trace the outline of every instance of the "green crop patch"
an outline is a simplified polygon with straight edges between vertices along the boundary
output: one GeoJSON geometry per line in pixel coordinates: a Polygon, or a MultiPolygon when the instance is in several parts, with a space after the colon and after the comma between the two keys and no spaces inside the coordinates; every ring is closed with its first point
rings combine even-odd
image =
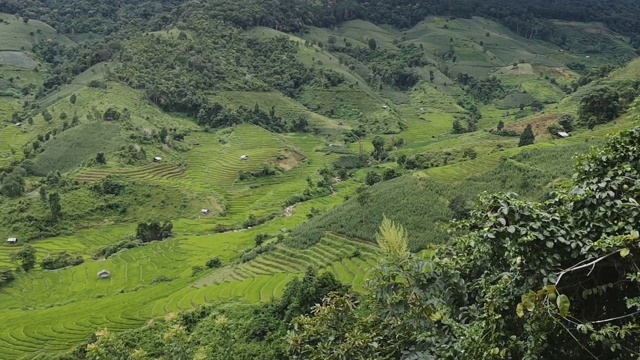
{"type": "Polygon", "coordinates": [[[38,155],[33,163],[33,169],[35,174],[43,176],[50,172],[55,170],[66,171],[70,170],[85,162],[94,158],[98,152],[111,152],[116,150],[125,143],[120,134],[120,128],[118,124],[105,122],[101,122],[86,123],[70,129],[57,136],[46,144],[44,152],[38,155]]]}

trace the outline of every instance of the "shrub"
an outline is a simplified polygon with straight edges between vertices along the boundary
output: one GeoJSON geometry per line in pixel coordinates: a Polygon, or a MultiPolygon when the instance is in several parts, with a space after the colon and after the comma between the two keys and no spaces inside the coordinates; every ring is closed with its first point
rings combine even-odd
{"type": "Polygon", "coordinates": [[[218,268],[222,266],[222,262],[220,258],[218,257],[214,257],[216,258],[211,259],[206,262],[206,267],[211,268],[218,268]]]}
{"type": "Polygon", "coordinates": [[[136,239],[137,240],[125,240],[102,248],[96,253],[95,258],[107,258],[123,249],[129,249],[137,247],[143,244],[141,241],[136,239]]]}
{"type": "Polygon", "coordinates": [[[10,269],[6,268],[2,268],[1,270],[0,268],[0,288],[10,283],[15,279],[15,275],[13,271],[10,269]]]}
{"type": "Polygon", "coordinates": [[[196,276],[197,275],[206,269],[202,266],[198,265],[192,267],[192,276],[196,276]]]}
{"type": "Polygon", "coordinates": [[[42,260],[41,265],[42,269],[51,270],[72,266],[76,266],[82,264],[85,260],[80,256],[74,257],[70,254],[66,252],[61,252],[54,256],[48,255],[42,260]]]}

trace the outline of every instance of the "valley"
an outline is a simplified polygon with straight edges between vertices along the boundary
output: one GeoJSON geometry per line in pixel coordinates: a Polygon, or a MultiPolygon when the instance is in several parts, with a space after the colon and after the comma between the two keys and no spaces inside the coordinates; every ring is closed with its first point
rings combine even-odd
{"type": "MultiPolygon", "coordinates": [[[[554,18],[542,20],[555,32],[549,37],[523,36],[510,25],[488,17],[429,13],[405,25],[375,22],[376,12],[323,25],[319,9],[315,21],[291,11],[291,20],[273,20],[282,9],[258,16],[260,5],[248,0],[246,12],[228,10],[234,4],[216,0],[200,6],[194,1],[157,1],[153,15],[136,0],[107,6],[90,22],[59,16],[70,9],[51,1],[7,2],[0,17],[0,247],[0,359],[69,359],[108,358],[134,358],[135,347],[117,352],[108,341],[140,342],[143,353],[154,347],[136,337],[169,329],[175,317],[201,316],[191,324],[189,340],[175,340],[180,346],[203,339],[195,327],[222,344],[226,336],[205,327],[219,326],[222,316],[240,327],[281,311],[300,283],[319,281],[312,290],[338,287],[320,274],[328,274],[363,299],[374,292],[388,253],[380,247],[380,225],[386,218],[403,227],[411,261],[449,258],[477,229],[459,229],[454,221],[472,222],[480,216],[481,194],[514,193],[532,204],[553,199],[580,186],[573,174],[581,169],[575,160],[609,143],[609,134],[632,132],[640,125],[640,64],[632,35],[592,17],[583,22],[554,18]],[[154,221],[172,223],[168,235],[146,242],[139,229],[154,221]],[[57,255],[81,259],[78,263],[45,268],[57,255]],[[57,9],[50,16],[40,12],[47,7],[57,9]]],[[[309,308],[271,320],[275,325],[249,340],[239,337],[236,353],[221,345],[193,348],[182,357],[169,352],[142,355],[136,358],[246,358],[265,345],[264,359],[281,358],[288,345],[290,358],[340,358],[309,353],[282,340],[304,327],[288,327],[295,316],[310,316],[309,308]]],[[[423,317],[431,320],[449,315],[434,310],[423,317]]]]}

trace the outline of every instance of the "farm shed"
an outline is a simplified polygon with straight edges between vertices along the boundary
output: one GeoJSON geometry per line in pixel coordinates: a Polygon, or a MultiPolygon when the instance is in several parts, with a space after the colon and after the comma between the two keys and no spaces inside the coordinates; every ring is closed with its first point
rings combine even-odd
{"type": "Polygon", "coordinates": [[[248,156],[247,155],[243,155],[239,158],[242,160],[246,160],[244,161],[248,160],[248,156]]]}
{"type": "Polygon", "coordinates": [[[107,270],[103,269],[97,273],[98,277],[105,279],[110,277],[110,272],[107,270]]]}
{"type": "Polygon", "coordinates": [[[13,237],[11,237],[7,239],[7,243],[11,245],[16,244],[17,242],[17,238],[13,237]]]}

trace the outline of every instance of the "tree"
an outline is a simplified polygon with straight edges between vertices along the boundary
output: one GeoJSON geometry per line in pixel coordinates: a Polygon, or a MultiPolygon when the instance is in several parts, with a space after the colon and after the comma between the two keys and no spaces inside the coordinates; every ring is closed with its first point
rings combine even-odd
{"type": "Polygon", "coordinates": [[[368,45],[370,50],[375,51],[377,48],[377,43],[375,39],[374,38],[370,38],[368,41],[368,45]]]}
{"type": "Polygon", "coordinates": [[[51,216],[51,221],[56,222],[59,220],[61,213],[62,210],[60,202],[60,196],[58,192],[54,192],[49,195],[49,204],[51,216]]]}
{"type": "Polygon", "coordinates": [[[48,110],[49,109],[46,109],[41,113],[43,117],[46,122],[50,122],[53,118],[53,117],[48,110]]]}
{"type": "Polygon", "coordinates": [[[497,129],[498,131],[502,131],[504,129],[505,125],[504,121],[500,120],[498,124],[497,125],[497,129]]]}
{"type": "Polygon", "coordinates": [[[386,151],[384,150],[385,142],[384,138],[380,136],[376,136],[372,141],[372,146],[373,144],[374,149],[371,154],[374,159],[378,160],[382,160],[386,159],[387,155],[386,151]]]}
{"type": "Polygon", "coordinates": [[[106,158],[104,153],[102,152],[97,153],[97,154],[95,159],[97,164],[103,165],[106,164],[106,158]]]}
{"type": "Polygon", "coordinates": [[[73,94],[70,96],[70,100],[71,104],[75,105],[77,100],[76,94],[73,94]]]}
{"type": "Polygon", "coordinates": [[[360,206],[362,211],[362,223],[364,224],[365,220],[366,208],[365,206],[369,203],[370,199],[370,193],[366,187],[361,187],[357,189],[356,190],[356,200],[360,206]]]}
{"type": "Polygon", "coordinates": [[[384,170],[382,176],[382,180],[387,181],[395,178],[400,176],[401,174],[396,171],[396,170],[392,168],[388,168],[384,170]]]}
{"type": "Polygon", "coordinates": [[[21,249],[11,254],[11,260],[18,263],[18,264],[23,270],[27,272],[35,267],[36,261],[36,249],[29,244],[24,244],[21,249]]]}
{"type": "Polygon", "coordinates": [[[46,202],[48,198],[47,195],[47,190],[45,186],[43,184],[39,189],[39,195],[40,199],[42,202],[46,202]]]}
{"type": "Polygon", "coordinates": [[[25,181],[26,171],[21,167],[15,167],[12,172],[0,179],[0,194],[8,197],[15,198],[21,196],[25,191],[25,181]]]}
{"type": "Polygon", "coordinates": [[[381,181],[382,179],[380,175],[376,172],[375,171],[371,171],[367,173],[366,178],[366,184],[370,186],[371,186],[381,181]]]}
{"type": "Polygon", "coordinates": [[[564,114],[559,118],[558,123],[564,130],[564,131],[569,132],[573,131],[573,128],[574,118],[572,115],[564,114]]]}
{"type": "Polygon", "coordinates": [[[119,120],[122,115],[121,114],[121,113],[114,108],[110,107],[104,112],[103,116],[103,120],[106,121],[115,121],[119,120]]]}
{"type": "Polygon", "coordinates": [[[397,164],[403,166],[407,159],[407,155],[405,154],[400,154],[396,160],[397,164]]]}
{"type": "Polygon", "coordinates": [[[619,95],[617,90],[605,85],[601,85],[595,87],[586,95],[580,100],[580,106],[578,110],[579,120],[587,125],[594,117],[596,125],[608,122],[614,119],[620,115],[622,108],[619,102],[619,95]]]}
{"type": "Polygon", "coordinates": [[[255,246],[258,247],[262,246],[262,245],[270,236],[267,234],[258,234],[255,236],[254,243],[255,241],[255,246]]]}
{"type": "Polygon", "coordinates": [[[166,127],[162,127],[159,133],[159,137],[161,142],[164,143],[166,143],[167,139],[167,137],[169,133],[166,127]]]}
{"type": "Polygon", "coordinates": [[[448,207],[452,214],[453,218],[459,220],[468,218],[470,213],[471,209],[467,201],[464,197],[458,195],[453,198],[449,201],[448,207]]]}
{"type": "Polygon", "coordinates": [[[528,124],[524,130],[520,137],[520,140],[518,146],[520,147],[529,145],[533,144],[535,140],[535,136],[533,132],[531,124],[528,124]]]}
{"type": "Polygon", "coordinates": [[[171,221],[166,221],[162,224],[157,220],[151,220],[149,223],[141,222],[138,225],[136,231],[136,238],[141,240],[143,242],[148,242],[162,240],[172,236],[173,225],[171,221]]]}
{"type": "Polygon", "coordinates": [[[470,148],[465,148],[463,152],[463,157],[465,158],[472,159],[470,160],[476,159],[478,154],[476,150],[472,148],[468,147],[470,148]]]}
{"type": "Polygon", "coordinates": [[[220,258],[218,257],[214,257],[216,258],[211,259],[206,262],[206,266],[209,268],[218,268],[222,266],[222,262],[220,258]]]}
{"type": "Polygon", "coordinates": [[[466,132],[466,130],[462,124],[461,120],[457,119],[455,119],[453,123],[453,128],[452,133],[455,134],[462,134],[466,132]]]}

